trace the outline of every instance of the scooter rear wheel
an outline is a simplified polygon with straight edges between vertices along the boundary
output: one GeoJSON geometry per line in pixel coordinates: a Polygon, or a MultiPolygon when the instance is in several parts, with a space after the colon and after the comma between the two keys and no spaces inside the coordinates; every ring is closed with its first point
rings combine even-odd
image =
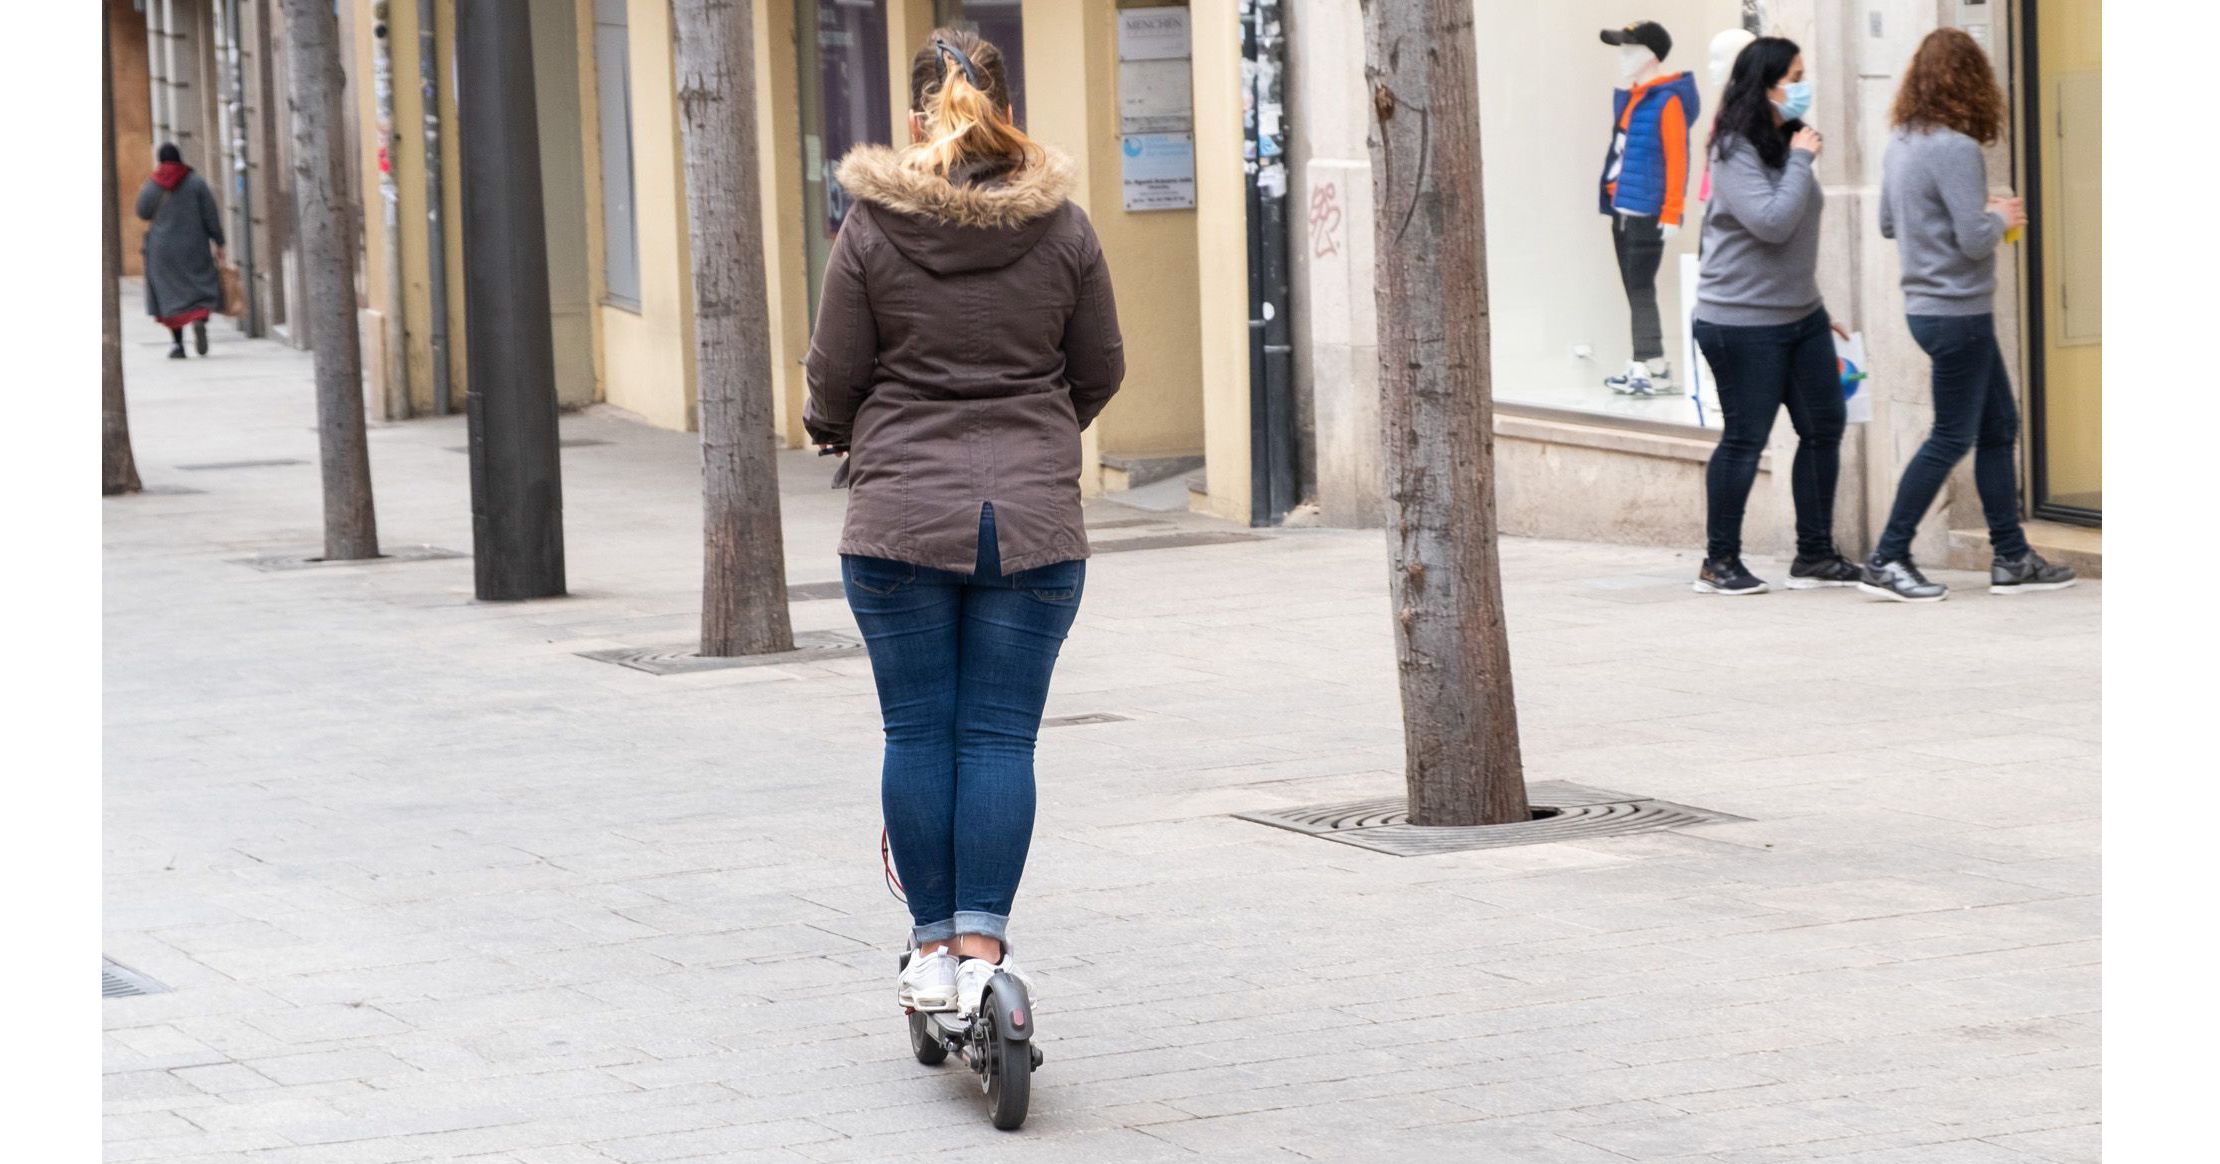
{"type": "Polygon", "coordinates": [[[1014,1130],[1023,1124],[1028,1113],[1033,1056],[1029,1042],[1013,1039],[997,1023],[993,1005],[981,1006],[978,1024],[979,1051],[985,1056],[982,1077],[993,1125],[999,1130],[1014,1130]]]}
{"type": "Polygon", "coordinates": [[[925,1013],[912,1011],[908,1016],[908,1027],[911,1049],[918,1062],[927,1066],[938,1066],[946,1060],[948,1051],[940,1037],[936,1025],[925,1013]]]}

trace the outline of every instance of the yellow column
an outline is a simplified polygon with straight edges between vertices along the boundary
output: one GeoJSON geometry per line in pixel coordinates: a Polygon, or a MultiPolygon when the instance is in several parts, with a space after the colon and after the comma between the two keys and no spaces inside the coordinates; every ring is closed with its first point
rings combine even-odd
{"type": "Polygon", "coordinates": [[[1196,0],[1192,7],[1197,199],[1194,248],[1200,259],[1197,315],[1201,339],[1200,359],[1209,489],[1208,512],[1225,519],[1247,521],[1250,509],[1250,436],[1247,231],[1242,139],[1241,50],[1236,0],[1196,0]]]}

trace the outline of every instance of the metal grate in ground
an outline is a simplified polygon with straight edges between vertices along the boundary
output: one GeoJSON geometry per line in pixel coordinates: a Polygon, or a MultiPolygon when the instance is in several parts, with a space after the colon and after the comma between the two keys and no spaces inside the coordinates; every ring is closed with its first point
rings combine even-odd
{"type": "Polygon", "coordinates": [[[1131,717],[1114,713],[1096,712],[1043,718],[1041,725],[1043,728],[1076,726],[1129,721],[1131,717]]]}
{"type": "Polygon", "coordinates": [[[330,560],[314,554],[267,554],[231,561],[263,572],[280,572],[316,568],[368,566],[432,560],[467,559],[470,555],[463,552],[425,544],[410,544],[390,547],[377,558],[330,560]]]}
{"type": "Polygon", "coordinates": [[[1116,539],[1092,540],[1091,547],[1095,553],[1103,553],[1224,544],[1265,540],[1257,534],[1217,531],[1195,531],[1191,532],[1135,536],[1116,539]]]}
{"type": "Polygon", "coordinates": [[[695,646],[620,648],[578,652],[580,657],[615,664],[654,675],[682,674],[733,668],[804,663],[863,655],[863,644],[850,636],[824,631],[809,631],[795,634],[795,651],[761,655],[722,657],[704,657],[695,653],[695,646]]]}
{"type": "Polygon", "coordinates": [[[102,998],[128,997],[166,992],[169,988],[154,980],[103,956],[102,969],[102,998]]]}
{"type": "Polygon", "coordinates": [[[1554,781],[1533,784],[1528,797],[1537,819],[1509,824],[1466,827],[1427,827],[1408,824],[1406,799],[1401,796],[1233,815],[1238,818],[1396,856],[1415,856],[1568,841],[1743,821],[1747,818],[1645,797],[1554,781]]]}
{"type": "Polygon", "coordinates": [[[204,471],[227,470],[304,465],[310,463],[305,460],[294,458],[271,458],[262,459],[186,464],[177,465],[173,467],[182,471],[204,471]]]}
{"type": "MultiPolygon", "coordinates": [[[[603,446],[611,444],[608,440],[593,438],[577,438],[573,439],[559,439],[558,448],[577,448],[603,446]]],[[[445,450],[453,453],[466,454],[469,450],[468,444],[458,446],[443,446],[445,450]]]]}

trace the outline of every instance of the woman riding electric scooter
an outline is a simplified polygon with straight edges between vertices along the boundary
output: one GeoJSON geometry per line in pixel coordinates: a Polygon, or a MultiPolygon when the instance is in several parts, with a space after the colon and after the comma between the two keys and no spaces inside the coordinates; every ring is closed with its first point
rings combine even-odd
{"type": "MultiPolygon", "coordinates": [[[[1118,391],[1125,368],[1107,264],[1087,216],[1067,199],[1077,174],[1071,160],[1016,128],[1001,51],[971,32],[937,29],[911,63],[910,147],[859,146],[837,168],[838,183],[853,199],[827,263],[808,363],[807,430],[825,450],[847,454],[851,492],[840,546],[846,595],[868,646],[885,728],[882,803],[888,841],[914,922],[897,989],[920,1058],[934,1063],[947,1053],[931,1033],[965,1028],[1000,981],[1025,982],[1008,956],[1007,925],[1035,817],[1033,750],[1055,661],[1081,601],[1088,547],[1080,505],[1081,433],[1118,391]]],[[[1029,1038],[1030,1019],[1022,1007],[1000,1024],[1029,1038]]]]}

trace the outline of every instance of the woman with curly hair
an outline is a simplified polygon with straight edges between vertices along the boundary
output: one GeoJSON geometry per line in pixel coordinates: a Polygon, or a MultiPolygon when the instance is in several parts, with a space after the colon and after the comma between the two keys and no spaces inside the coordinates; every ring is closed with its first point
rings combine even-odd
{"type": "Polygon", "coordinates": [[[1954,466],[1971,450],[1975,456],[1975,480],[1992,539],[1991,594],[2017,594],[2072,586],[2075,572],[2046,562],[2029,547],[2020,521],[2015,451],[2020,419],[1994,326],[1995,251],[2007,230],[2027,222],[2020,198],[1989,196],[1982,147],[2000,139],[2005,101],[1983,49],[1963,30],[1943,27],[1928,35],[1912,59],[1891,110],[1892,136],[1886,150],[1879,212],[1881,234],[1898,242],[1909,330],[1932,361],[1933,424],[1929,436],[1905,469],[1888,521],[1859,589],[1894,601],[1933,602],[1947,597],[1947,586],[1925,579],[1910,557],[1912,537],[1954,466]]]}

